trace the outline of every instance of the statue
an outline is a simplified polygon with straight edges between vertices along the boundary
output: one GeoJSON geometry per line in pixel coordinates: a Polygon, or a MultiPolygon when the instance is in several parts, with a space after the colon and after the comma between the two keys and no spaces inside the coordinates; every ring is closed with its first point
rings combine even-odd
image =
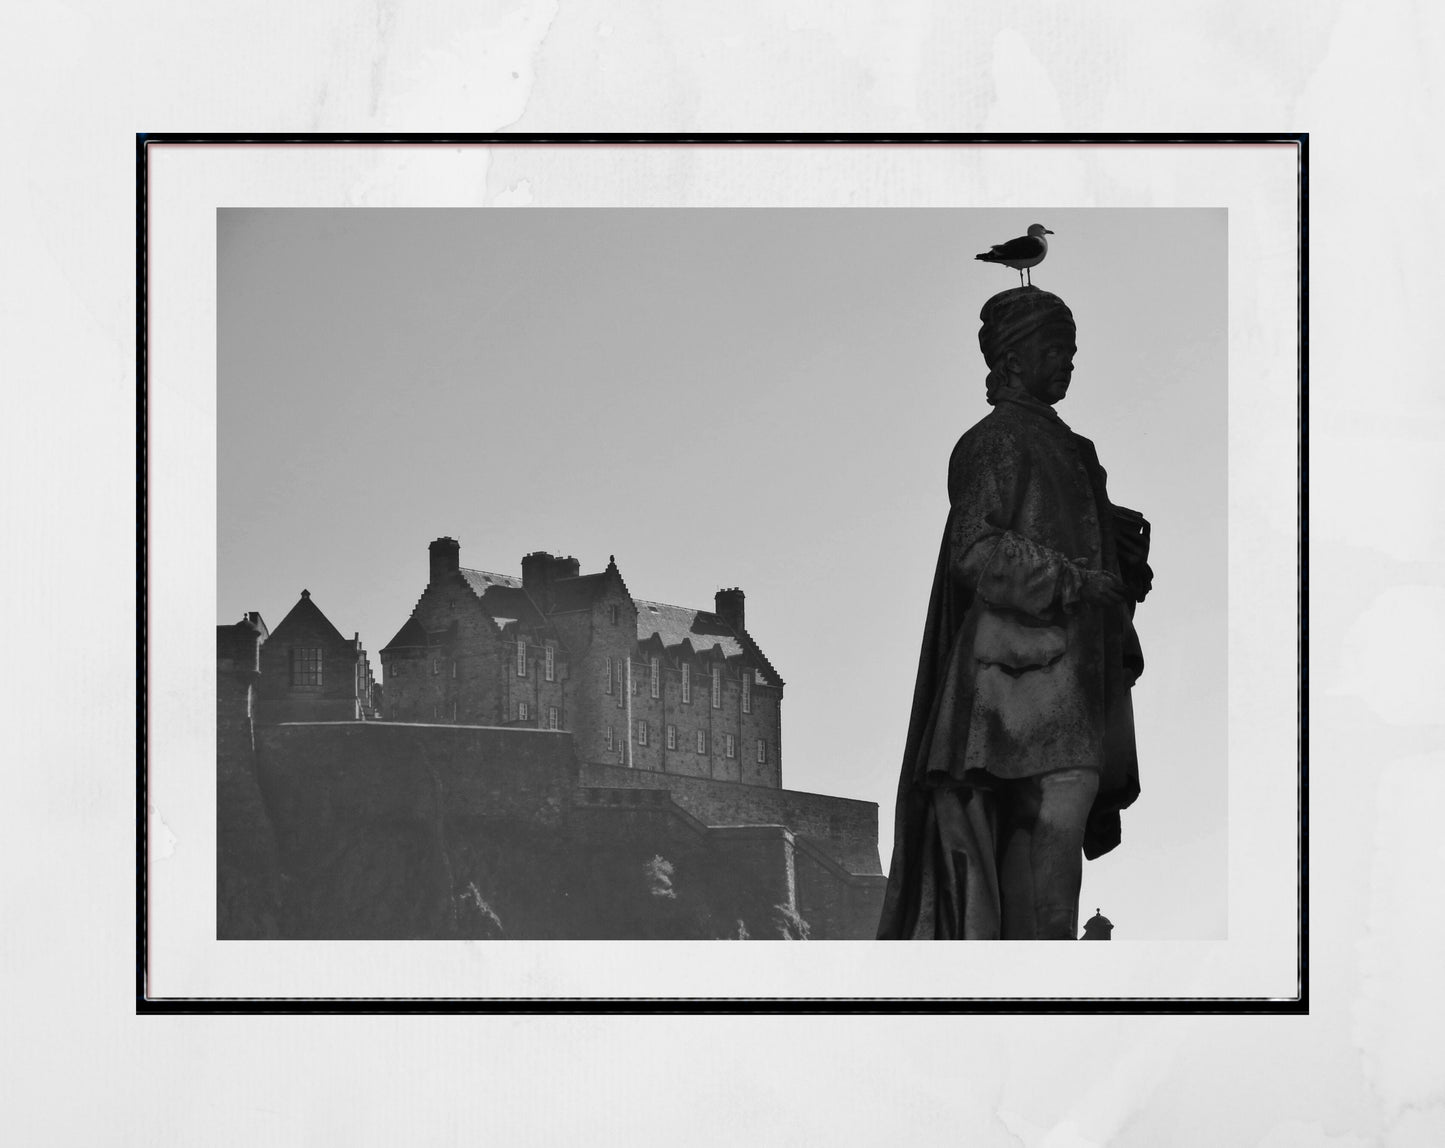
{"type": "Polygon", "coordinates": [[[980,346],[988,366],[987,397],[994,410],[961,437],[948,465],[949,511],[929,607],[897,800],[894,851],[878,934],[881,939],[1076,939],[1082,864],[1120,843],[1120,814],[1139,794],[1130,691],[1144,665],[1131,617],[1149,589],[1148,524],[1139,513],[1111,505],[1093,443],[1071,431],[1053,409],[1069,390],[1076,348],[1073,315],[1060,298],[1030,285],[993,295],[981,310],[980,346]]]}

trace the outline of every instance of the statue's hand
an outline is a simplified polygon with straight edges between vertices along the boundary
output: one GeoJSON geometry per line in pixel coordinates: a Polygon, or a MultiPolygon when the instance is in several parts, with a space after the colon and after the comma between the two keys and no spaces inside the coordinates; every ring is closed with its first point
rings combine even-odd
{"type": "Polygon", "coordinates": [[[1083,574],[1081,597],[1084,602],[1094,605],[1121,605],[1129,598],[1123,583],[1119,577],[1108,571],[1098,570],[1085,570],[1083,574]]]}

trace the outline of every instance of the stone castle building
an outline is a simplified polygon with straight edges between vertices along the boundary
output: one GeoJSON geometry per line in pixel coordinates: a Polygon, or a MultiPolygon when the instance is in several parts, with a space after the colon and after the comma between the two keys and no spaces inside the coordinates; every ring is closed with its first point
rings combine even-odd
{"type": "Polygon", "coordinates": [[[386,686],[374,682],[360,636],[346,640],[305,592],[273,632],[256,613],[217,629],[218,771],[218,934],[219,938],[872,939],[885,886],[877,854],[877,804],[781,787],[781,679],[746,629],[741,590],[720,591],[711,612],[633,599],[613,560],[601,573],[581,575],[578,561],[537,552],[523,558],[521,578],[461,568],[454,539],[432,542],[429,582],[408,619],[381,654],[386,686]]]}
{"type": "Polygon", "coordinates": [[[261,626],[260,671],[256,692],[257,719],[266,724],[300,720],[360,720],[374,716],[372,670],[358,633],[350,640],[345,639],[303,589],[297,602],[274,629],[267,634],[258,614],[247,615],[261,626]]]}
{"type": "Polygon", "coordinates": [[[582,575],[577,559],[536,552],[522,558],[520,578],[460,567],[458,542],[446,536],[430,543],[429,581],[407,621],[382,651],[387,720],[516,726],[572,732],[579,760],[773,787],[781,786],[781,708],[784,683],[745,627],[745,595],[739,588],[718,591],[711,612],[634,598],[613,560],[599,573],[582,575]]]}

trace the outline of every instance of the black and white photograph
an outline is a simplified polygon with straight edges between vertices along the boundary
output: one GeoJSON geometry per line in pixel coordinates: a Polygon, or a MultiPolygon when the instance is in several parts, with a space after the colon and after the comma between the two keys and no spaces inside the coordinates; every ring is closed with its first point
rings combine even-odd
{"type": "Polygon", "coordinates": [[[223,209],[217,216],[218,937],[229,939],[1222,939],[1226,938],[1227,214],[1223,209],[223,209]]]}
{"type": "Polygon", "coordinates": [[[1303,1009],[1306,993],[1295,554],[1299,354],[1281,334],[1301,301],[1298,140],[940,141],[934,146],[781,143],[154,141],[147,146],[152,345],[151,448],[194,478],[151,482],[150,615],[152,730],[147,768],[146,978],[157,995],[466,999],[490,1007],[628,998],[722,1009],[764,1000],[804,1010],[923,1000],[951,1009],[1303,1009]],[[1107,939],[1108,951],[1018,943],[1107,939]],[[886,940],[985,941],[965,946],[880,946],[886,940]],[[488,196],[466,203],[484,160],[488,196]]]}

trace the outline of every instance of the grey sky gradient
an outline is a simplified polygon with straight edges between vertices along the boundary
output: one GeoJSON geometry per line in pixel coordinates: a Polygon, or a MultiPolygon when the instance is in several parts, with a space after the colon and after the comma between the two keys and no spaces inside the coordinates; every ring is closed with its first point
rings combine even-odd
{"type": "Polygon", "coordinates": [[[463,566],[517,574],[522,554],[539,548],[577,556],[585,573],[603,568],[612,553],[635,596],[707,608],[722,585],[746,590],[749,628],[784,678],[783,784],[878,802],[884,868],[891,848],[892,808],[931,577],[946,510],[946,462],[957,436],[988,412],[976,336],[980,304],[1018,278],[971,256],[1040,222],[1056,231],[1035,283],[1064,297],[1077,317],[1079,356],[1061,417],[1097,444],[1113,498],[1152,519],[1155,590],[1136,617],[1148,665],[1134,694],[1143,794],[1124,816],[1124,845],[1085,867],[1083,912],[1102,906],[1121,939],[1222,939],[1226,933],[1226,213],[1215,209],[517,210],[225,209],[218,214],[219,622],[255,608],[275,626],[304,588],[343,633],[359,631],[373,657],[404,622],[426,582],[428,541],[443,533],[460,539],[463,566]]]}

